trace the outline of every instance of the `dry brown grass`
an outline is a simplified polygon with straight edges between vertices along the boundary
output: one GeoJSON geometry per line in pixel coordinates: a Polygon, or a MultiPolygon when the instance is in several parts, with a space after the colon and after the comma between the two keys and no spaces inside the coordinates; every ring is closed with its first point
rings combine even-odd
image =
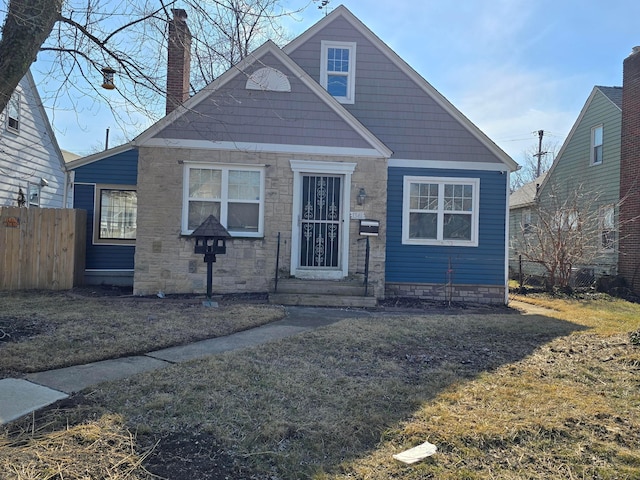
{"type": "Polygon", "coordinates": [[[0,364],[0,378],[26,373],[142,353],[198,340],[226,335],[274,321],[284,316],[284,310],[280,307],[259,304],[221,303],[219,308],[202,307],[202,298],[170,298],[109,297],[80,294],[73,292],[0,292],[0,338],[0,364]]]}
{"type": "Polygon", "coordinates": [[[386,316],[347,320],[306,334],[254,348],[227,353],[104,385],[74,399],[78,407],[53,414],[58,422],[51,430],[57,433],[68,418],[73,425],[87,418],[96,423],[106,411],[121,415],[129,431],[138,432],[135,452],[153,451],[145,462],[150,471],[174,480],[221,478],[285,480],[306,478],[319,480],[374,479],[640,479],[640,388],[640,347],[631,344],[628,333],[640,328],[640,306],[602,299],[586,302],[536,300],[554,310],[541,315],[475,314],[386,316]],[[438,452],[425,461],[409,466],[394,461],[392,455],[426,441],[437,444],[438,452]]]}
{"type": "Polygon", "coordinates": [[[126,430],[120,417],[115,415],[105,415],[97,420],[45,433],[28,431],[15,433],[9,437],[0,438],[0,478],[7,480],[76,480],[99,479],[126,480],[150,480],[156,477],[145,470],[142,464],[149,452],[138,453],[135,438],[126,430]]]}

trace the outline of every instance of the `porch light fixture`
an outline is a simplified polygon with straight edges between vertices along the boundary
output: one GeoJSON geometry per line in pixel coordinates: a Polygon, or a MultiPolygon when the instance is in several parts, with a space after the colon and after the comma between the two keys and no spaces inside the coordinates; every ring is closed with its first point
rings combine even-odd
{"type": "Polygon", "coordinates": [[[361,187],[357,196],[357,204],[360,205],[364,205],[366,197],[367,197],[364,187],[361,187]]]}
{"type": "Polygon", "coordinates": [[[107,66],[107,67],[102,68],[103,78],[102,88],[109,90],[115,89],[114,80],[114,75],[116,72],[115,70],[107,66]]]}

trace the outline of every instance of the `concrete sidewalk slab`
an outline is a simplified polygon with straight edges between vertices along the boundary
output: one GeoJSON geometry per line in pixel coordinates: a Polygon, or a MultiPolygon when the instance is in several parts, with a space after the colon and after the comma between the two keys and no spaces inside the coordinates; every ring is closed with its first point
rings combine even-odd
{"type": "Polygon", "coordinates": [[[29,381],[70,394],[105,381],[119,380],[140,373],[166,367],[167,363],[157,359],[144,356],[137,356],[133,357],[126,357],[59,369],[29,374],[26,377],[29,381]]]}
{"type": "Polygon", "coordinates": [[[272,324],[299,326],[308,329],[313,329],[327,326],[342,320],[352,318],[373,317],[378,314],[367,310],[359,309],[317,308],[319,307],[288,306],[286,309],[287,316],[283,319],[275,322],[272,324]]]}
{"type": "Polygon", "coordinates": [[[278,325],[274,323],[230,335],[225,337],[219,337],[181,346],[173,347],[147,353],[147,356],[173,363],[181,363],[216,354],[262,344],[272,341],[284,338],[309,330],[310,328],[285,325],[278,325]]]}
{"type": "Polygon", "coordinates": [[[263,344],[326,326],[344,319],[372,316],[371,312],[359,310],[305,307],[286,307],[287,316],[283,319],[263,326],[226,336],[159,350],[142,355],[114,359],[25,375],[27,380],[8,379],[0,380],[0,424],[6,423],[21,416],[65,398],[70,394],[98,384],[102,382],[122,379],[141,373],[166,367],[173,363],[181,363],[216,354],[263,344]]]}
{"type": "Polygon", "coordinates": [[[31,412],[49,405],[68,396],[63,392],[55,390],[20,379],[7,378],[0,380],[0,424],[7,423],[31,412]]]}

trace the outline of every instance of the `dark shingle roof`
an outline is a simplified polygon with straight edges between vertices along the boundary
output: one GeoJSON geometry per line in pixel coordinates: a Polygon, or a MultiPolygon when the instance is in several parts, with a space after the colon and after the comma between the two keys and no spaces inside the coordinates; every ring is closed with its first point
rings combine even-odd
{"type": "Polygon", "coordinates": [[[622,110],[622,87],[611,87],[597,86],[598,89],[608,98],[616,105],[622,110]]]}
{"type": "Polygon", "coordinates": [[[530,205],[534,202],[538,188],[543,182],[547,174],[543,173],[537,178],[535,180],[524,185],[519,189],[512,193],[509,198],[509,206],[511,209],[515,208],[519,208],[530,205]]]}

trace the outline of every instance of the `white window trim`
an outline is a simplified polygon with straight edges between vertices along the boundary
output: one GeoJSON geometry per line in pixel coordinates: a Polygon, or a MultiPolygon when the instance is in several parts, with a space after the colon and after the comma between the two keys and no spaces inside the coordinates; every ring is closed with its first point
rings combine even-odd
{"type": "MultiPolygon", "coordinates": [[[[94,198],[93,231],[93,236],[92,241],[94,245],[136,245],[136,239],[117,239],[113,238],[105,239],[100,238],[101,205],[101,194],[102,190],[110,190],[137,191],[137,185],[103,184],[96,184],[94,187],[94,198]]],[[[137,216],[137,209],[136,211],[136,218],[137,216]]]]}
{"type": "Polygon", "coordinates": [[[603,149],[604,141],[604,131],[603,124],[595,126],[591,128],[590,144],[590,165],[601,165],[603,162],[603,158],[599,161],[596,162],[594,152],[596,146],[595,143],[595,134],[596,130],[601,129],[602,131],[602,142],[600,145],[602,149],[602,153],[604,153],[604,147],[603,149]]]}
{"type": "Polygon", "coordinates": [[[291,252],[290,271],[291,275],[300,278],[332,279],[336,280],[348,276],[350,232],[349,228],[351,189],[351,177],[358,163],[342,162],[332,162],[299,160],[291,159],[290,164],[293,174],[293,192],[291,252]],[[311,276],[299,267],[300,231],[299,225],[301,214],[301,183],[303,174],[338,175],[344,175],[343,189],[342,214],[343,223],[341,253],[342,257],[339,263],[339,269],[333,270],[316,271],[316,277],[311,276]]]}
{"type": "MultiPolygon", "coordinates": [[[[223,171],[223,180],[230,170],[254,171],[260,173],[260,191],[258,227],[258,232],[240,232],[228,231],[232,237],[243,238],[264,238],[265,186],[265,166],[252,166],[233,164],[227,164],[197,163],[185,162],[183,169],[183,198],[181,228],[182,235],[189,235],[194,231],[188,228],[189,196],[189,169],[206,169],[219,170],[223,171]]],[[[222,181],[221,201],[220,209],[222,218],[218,219],[223,226],[227,229],[227,223],[226,219],[228,206],[228,181],[222,181]]]]}
{"type": "Polygon", "coordinates": [[[328,91],[328,71],[327,67],[328,61],[328,48],[334,48],[349,49],[349,70],[347,74],[347,96],[333,96],[338,102],[345,104],[355,104],[355,86],[356,64],[356,42],[349,42],[321,41],[321,42],[321,58],[320,81],[321,86],[328,91]]]}
{"type": "MultiPolygon", "coordinates": [[[[470,247],[477,247],[479,244],[479,214],[480,178],[435,177],[405,176],[403,184],[402,235],[402,243],[409,245],[459,246],[470,247]],[[422,239],[410,238],[409,234],[410,202],[410,183],[436,183],[441,185],[448,184],[454,185],[458,184],[471,185],[473,189],[473,210],[471,213],[471,238],[469,241],[457,240],[433,239],[422,239]]],[[[442,236],[442,221],[444,217],[444,212],[441,208],[444,192],[444,188],[439,188],[438,236],[442,236]]]]}

